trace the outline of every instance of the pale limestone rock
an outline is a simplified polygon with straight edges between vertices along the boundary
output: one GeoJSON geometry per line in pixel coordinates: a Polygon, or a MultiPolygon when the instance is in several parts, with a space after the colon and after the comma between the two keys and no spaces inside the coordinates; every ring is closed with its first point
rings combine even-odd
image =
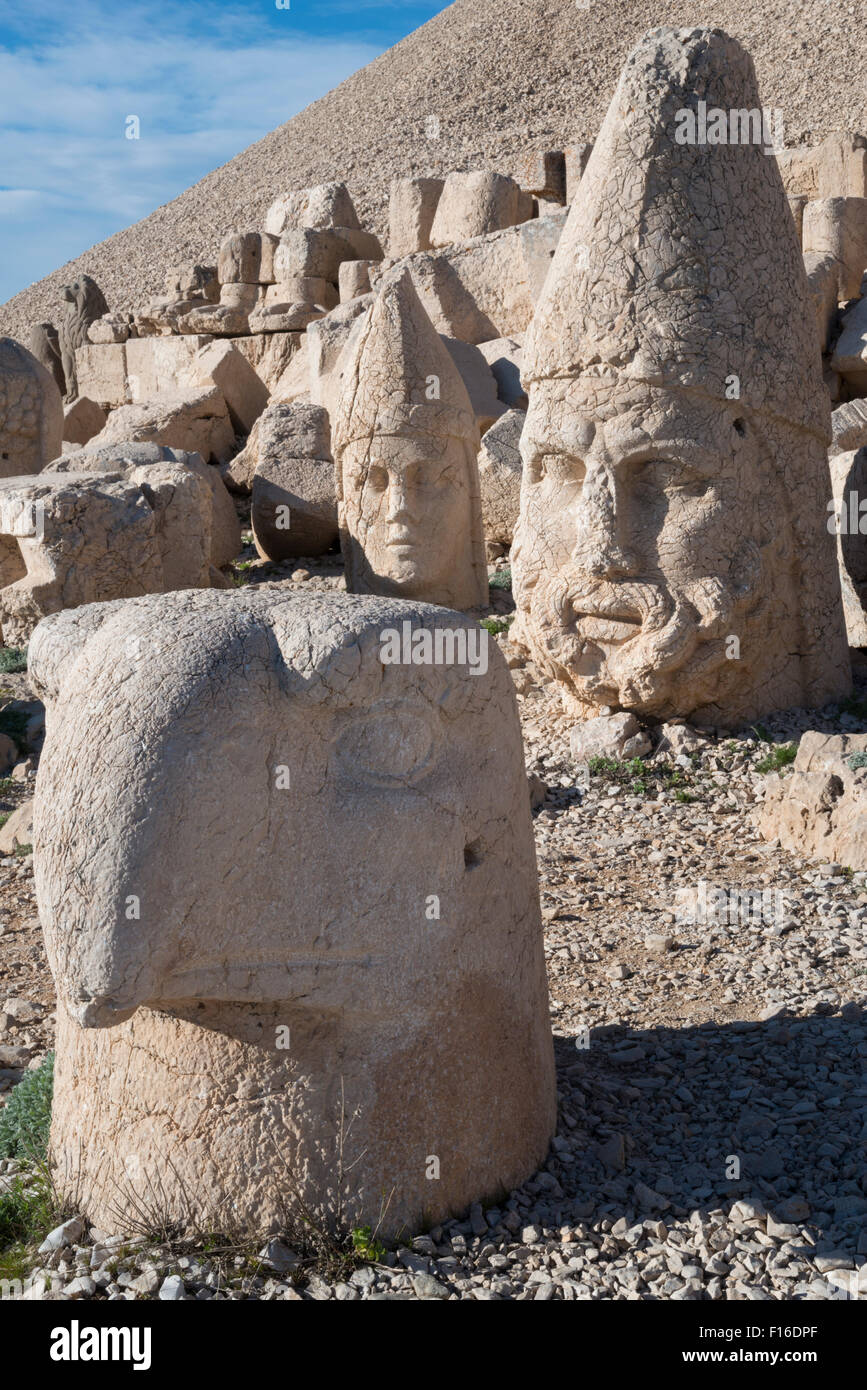
{"type": "Polygon", "coordinates": [[[318,308],[308,303],[276,303],[269,306],[262,305],[249,315],[249,328],[251,333],[274,332],[302,332],[312,323],[324,316],[324,309],[318,308]]]}
{"type": "Polygon", "coordinates": [[[231,339],[232,346],[244,356],[265,386],[270,395],[276,391],[277,384],[304,343],[304,335],[299,332],[257,334],[231,339]]]}
{"type": "Polygon", "coordinates": [[[128,343],[88,344],[76,350],[76,372],[80,394],[96,402],[106,409],[123,405],[129,402],[127,378],[127,352],[133,343],[137,344],[144,340],[132,339],[128,343]]]}
{"type": "Polygon", "coordinates": [[[804,210],[802,238],[803,251],[823,255],[832,255],[839,264],[838,298],[841,303],[859,296],[862,278],[867,268],[867,197],[855,198],[834,197],[808,202],[804,210]]]}
{"type": "Polygon", "coordinates": [[[340,528],[348,591],[426,600],[462,610],[487,603],[487,583],[477,464],[479,437],[472,407],[460,375],[422,307],[408,272],[385,284],[364,319],[344,372],[341,394],[332,422],[332,443],[337,466],[340,528]]]}
{"type": "Polygon", "coordinates": [[[443,190],[444,180],[436,178],[414,178],[397,179],[391,185],[389,205],[389,224],[388,253],[391,258],[398,259],[415,252],[431,249],[430,235],[438,203],[443,190]]]}
{"type": "Polygon", "coordinates": [[[809,730],[802,736],[791,771],[767,776],[765,798],[758,812],[758,829],[764,839],[777,842],[791,853],[818,857],[857,870],[867,869],[867,735],[828,735],[809,730]]]}
{"type": "MultiPolygon", "coordinates": [[[[391,277],[395,269],[408,268],[421,301],[438,332],[477,345],[499,337],[521,337],[528,328],[568,214],[564,210],[554,216],[535,220],[438,252],[421,252],[384,269],[383,278],[391,277]]],[[[377,288],[375,276],[371,283],[377,288]]]]}
{"type": "Polygon", "coordinates": [[[329,230],[304,229],[290,230],[282,235],[274,254],[274,272],[276,281],[293,281],[296,277],[319,278],[336,285],[342,262],[363,259],[382,261],[382,250],[377,239],[371,234],[349,229],[329,230]]]}
{"type": "MultiPolygon", "coordinates": [[[[322,278],[297,276],[290,280],[276,282],[267,287],[263,307],[269,309],[279,305],[301,304],[327,311],[335,308],[340,301],[339,292],[332,283],[322,278]]],[[[345,265],[357,264],[346,261],[345,265]]]]}
{"type": "Polygon", "coordinates": [[[856,303],[843,317],[841,333],[835,346],[831,361],[832,369],[836,371],[860,394],[867,394],[867,296],[856,303]]]}
{"type": "Polygon", "coordinates": [[[507,409],[499,399],[496,380],[490,367],[478,347],[441,335],[442,340],[460,374],[471,403],[480,435],[484,434],[507,409]]]}
{"type": "Polygon", "coordinates": [[[165,392],[155,400],[120,407],[112,412],[104,429],[91,442],[97,446],[115,444],[123,441],[150,442],[200,454],[206,462],[225,462],[235,449],[235,436],[224,399],[216,386],[196,387],[165,392]]]}
{"type": "Polygon", "coordinates": [[[867,447],[831,455],[830,461],[831,487],[834,509],[829,515],[828,526],[836,531],[841,585],[849,646],[854,648],[867,647],[867,507],[863,513],[860,505],[867,501],[867,447]]]}
{"type": "Polygon", "coordinates": [[[216,267],[190,263],[186,263],[172,269],[168,274],[165,284],[167,297],[177,300],[196,299],[214,303],[219,301],[220,282],[216,267]]]}
{"type": "Polygon", "coordinates": [[[504,175],[486,171],[474,171],[466,173],[459,172],[448,174],[438,202],[430,234],[431,247],[444,247],[511,227],[519,221],[519,186],[514,180],[504,175]]]}
{"type": "Polygon", "coordinates": [[[12,338],[0,338],[0,478],[36,473],[60,453],[62,441],[63,409],[61,394],[51,373],[21,344],[12,338]]]}
{"type": "Polygon", "coordinates": [[[194,335],[138,338],[129,340],[125,348],[126,391],[129,402],[135,404],[149,401],[190,383],[190,369],[200,351],[216,340],[210,335],[194,335]]]}
{"type": "Polygon", "coordinates": [[[247,359],[229,340],[222,339],[201,347],[189,363],[181,384],[195,387],[213,385],[217,387],[226,403],[232,425],[238,433],[247,434],[268,402],[268,390],[247,359]]]}
{"type": "Polygon", "coordinates": [[[46,615],[85,604],[164,590],[164,576],[155,515],[140,487],[113,474],[103,477],[68,472],[58,474],[44,473],[32,478],[7,478],[0,481],[0,629],[4,645],[25,646],[36,624],[46,615]]]}
{"type": "Polygon", "coordinates": [[[803,230],[804,210],[809,200],[803,195],[787,195],[787,200],[795,223],[798,240],[803,249],[803,230]]]}
{"type": "Polygon", "coordinates": [[[63,442],[84,445],[97,434],[106,424],[106,413],[97,403],[86,397],[79,397],[63,409],[63,442]]]}
{"type": "Polygon", "coordinates": [[[856,399],[842,404],[832,412],[832,427],[833,437],[830,454],[858,450],[867,445],[867,400],[856,399]]]}
{"type": "Polygon", "coordinates": [[[211,499],[211,508],[208,529],[210,536],[210,564],[218,570],[234,561],[241,548],[241,528],[235,507],[217,468],[206,464],[199,453],[176,449],[150,442],[121,441],[113,444],[101,444],[93,441],[84,448],[63,456],[49,465],[52,472],[109,473],[141,479],[149,466],[170,467],[193,472],[207,483],[211,499]]]}
{"type": "Polygon", "coordinates": [[[511,553],[518,617],[510,635],[559,686],[568,711],[588,719],[602,706],[669,720],[677,716],[728,727],[788,706],[819,706],[849,692],[851,676],[833,538],[827,532],[829,409],[798,243],[775,161],[759,145],[680,143],[673,137],[679,114],[701,102],[722,110],[760,108],[751,60],[736,41],[718,31],[657,29],[640,41],[628,59],[572,209],[524,347],[523,377],[531,399],[520,446],[524,463],[520,517],[511,553]]]}
{"type": "Polygon", "coordinates": [[[327,412],[320,406],[278,403],[269,407],[260,421],[258,435],[258,456],[252,481],[251,521],[255,545],[261,558],[276,561],[295,556],[311,556],[326,553],[338,541],[337,488],[334,463],[330,449],[330,432],[327,412]]]}
{"type": "Polygon", "coordinates": [[[306,1215],[334,1233],[369,1224],[386,1237],[458,1214],[519,1184],[544,1160],[555,1125],[555,1089],[532,829],[519,723],[509,671],[493,642],[484,676],[448,654],[444,643],[476,643],[479,625],[431,606],[341,595],[314,599],[273,590],[175,594],[59,615],[41,624],[30,646],[30,675],[48,710],[35,810],[36,888],[59,1005],[50,1153],[59,1190],[92,1225],[124,1234],[153,1195],[165,1221],[274,1234],[306,1215]],[[415,643],[440,641],[447,664],[384,664],[383,635],[406,625],[415,643]]]}
{"type": "Polygon", "coordinates": [[[807,285],[807,304],[813,315],[817,340],[821,352],[826,352],[837,320],[838,310],[838,288],[840,276],[840,265],[834,256],[808,253],[803,256],[807,285]]]}
{"type": "MultiPolygon", "coordinates": [[[[326,407],[330,419],[334,417],[342,384],[342,373],[351,353],[352,344],[362,329],[362,317],[373,302],[373,295],[367,295],[349,301],[310,326],[307,334],[306,367],[303,389],[309,392],[311,402],[326,407]]],[[[284,398],[288,398],[289,384],[285,379],[280,385],[284,398]]]]}
{"type": "Polygon", "coordinates": [[[360,224],[351,197],[344,183],[333,182],[281,195],[269,207],[265,220],[265,231],[279,237],[290,230],[303,229],[326,230],[336,227],[360,230],[360,224]]]}
{"type": "MultiPolygon", "coordinates": [[[[378,262],[363,260],[343,262],[339,268],[339,302],[346,302],[367,294],[371,293],[370,270],[378,262]]],[[[328,304],[328,309],[336,307],[336,304],[328,304]]]]}
{"type": "Polygon", "coordinates": [[[778,152],[776,158],[787,194],[804,194],[810,199],[867,196],[867,141],[863,135],[843,134],[836,133],[828,136],[818,147],[797,147],[778,152]]]}
{"type": "Polygon", "coordinates": [[[620,712],[595,717],[574,726],[570,731],[570,753],[577,762],[585,763],[594,757],[624,760],[643,756],[651,750],[651,739],[641,727],[637,718],[632,713],[620,712]]]}
{"type": "Polygon", "coordinates": [[[54,379],[62,396],[65,390],[65,380],[61,356],[58,330],[51,322],[44,322],[31,325],[27,346],[29,351],[54,379]]]}
{"type": "Polygon", "coordinates": [[[566,202],[567,173],[566,168],[566,157],[562,150],[528,151],[513,169],[513,174],[517,183],[536,198],[551,203],[562,204],[566,202]]]}
{"type": "Polygon", "coordinates": [[[498,338],[479,344],[479,350],[491,369],[496,383],[499,400],[509,408],[515,408],[526,411],[528,403],[528,397],[520,379],[523,355],[521,345],[512,338],[498,338]]]}
{"type": "Polygon", "coordinates": [[[509,410],[482,437],[478,461],[483,527],[486,542],[504,546],[511,544],[519,513],[522,465],[520,453],[520,438],[526,414],[518,410],[509,410]]]}
{"type": "Polygon", "coordinates": [[[132,325],[130,316],[121,314],[107,314],[89,324],[87,331],[87,341],[94,344],[107,343],[119,343],[126,342],[131,335],[132,325]]]}
{"type": "Polygon", "coordinates": [[[567,148],[564,152],[566,171],[566,201],[569,205],[574,202],[582,178],[593,149],[593,142],[581,142],[567,148]]]}
{"type": "Polygon", "coordinates": [[[258,284],[268,284],[274,280],[273,265],[274,251],[280,238],[266,232],[234,232],[226,237],[221,244],[218,258],[217,273],[221,286],[231,283],[258,284]]]}

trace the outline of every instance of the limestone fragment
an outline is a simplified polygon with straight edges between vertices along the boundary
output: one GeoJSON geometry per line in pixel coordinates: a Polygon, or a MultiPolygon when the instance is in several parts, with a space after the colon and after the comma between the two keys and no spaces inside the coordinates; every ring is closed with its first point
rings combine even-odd
{"type": "Polygon", "coordinates": [[[814,856],[858,870],[867,868],[867,735],[828,735],[809,730],[802,736],[795,761],[789,772],[768,775],[764,801],[758,811],[758,828],[762,836],[794,854],[814,856]]]}
{"type": "Polygon", "coordinates": [[[11,338],[0,338],[0,478],[37,472],[60,453],[62,440],[63,410],[60,392],[51,373],[21,344],[11,338]]]}
{"type": "Polygon", "coordinates": [[[831,254],[839,264],[838,301],[843,302],[860,296],[861,281],[867,268],[867,197],[855,198],[834,197],[809,202],[805,205],[803,223],[803,250],[821,255],[831,254]]]}
{"type": "Polygon", "coordinates": [[[518,410],[509,410],[483,435],[478,460],[483,526],[486,543],[507,546],[511,544],[519,513],[522,463],[520,453],[520,438],[526,414],[518,410]]]}
{"type": "Polygon", "coordinates": [[[235,449],[235,438],[226,403],[218,387],[213,385],[166,391],[152,401],[120,407],[112,412],[104,429],[91,442],[96,445],[115,444],[123,441],[150,442],[200,454],[206,462],[225,462],[235,449]]]}
{"type": "Polygon", "coordinates": [[[468,173],[453,173],[448,175],[438,202],[430,233],[431,247],[442,247],[508,228],[519,221],[519,185],[508,176],[486,171],[473,171],[468,173]]]}
{"type": "Polygon", "coordinates": [[[415,252],[431,249],[430,235],[438,203],[443,190],[444,180],[436,178],[405,178],[393,182],[390,189],[388,255],[395,260],[415,252]]]}
{"type": "Polygon", "coordinates": [[[256,548],[262,558],[276,561],[295,556],[312,556],[327,552],[337,542],[337,489],[334,463],[330,450],[330,433],[327,412],[320,406],[278,403],[269,407],[259,423],[258,456],[252,481],[251,521],[256,548]]]}

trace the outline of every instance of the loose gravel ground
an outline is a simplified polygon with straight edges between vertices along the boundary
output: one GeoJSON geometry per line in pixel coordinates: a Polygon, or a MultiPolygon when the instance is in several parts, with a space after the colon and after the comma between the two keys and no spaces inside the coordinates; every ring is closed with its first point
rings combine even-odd
{"type": "MultiPolygon", "coordinates": [[[[867,873],[792,856],[758,838],[754,821],[767,776],[758,769],[775,746],[796,743],[804,729],[864,731],[865,723],[835,706],[816,712],[792,711],[735,734],[708,731],[689,757],[652,756],[643,771],[602,769],[587,776],[574,764],[556,699],[530,666],[514,666],[530,773],[538,802],[535,823],[560,1103],[558,1132],[545,1166],[496,1208],[472,1211],[371,1262],[306,1260],[278,1242],[259,1252],[129,1243],[74,1227],[40,1258],[31,1298],[53,1283],[52,1298],[325,1299],[662,1299],[743,1300],[843,1298],[867,1290],[867,873]],[[727,890],[726,910],[708,916],[711,889],[727,890]]],[[[27,1048],[22,1064],[37,1065],[52,1041],[52,990],[34,912],[31,860],[8,858],[0,863],[0,994],[35,1004],[27,1024],[7,1016],[0,1044],[27,1048]]],[[[244,582],[281,580],[305,590],[343,587],[338,557],[274,567],[251,559],[244,582]]],[[[0,1187],[16,1181],[15,1163],[0,1161],[0,1187]]],[[[6,1070],[0,1077],[5,1095],[22,1072],[6,1070]]],[[[498,611],[510,608],[508,591],[498,594],[498,611]]]]}

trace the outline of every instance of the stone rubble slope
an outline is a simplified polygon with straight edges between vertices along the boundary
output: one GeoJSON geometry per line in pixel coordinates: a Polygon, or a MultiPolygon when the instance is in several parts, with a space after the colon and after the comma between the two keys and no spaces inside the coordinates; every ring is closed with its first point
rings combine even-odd
{"type": "Polygon", "coordinates": [[[315,103],[139,223],[126,228],[0,306],[0,332],[21,338],[32,323],[55,316],[61,287],[84,270],[98,280],[112,310],[132,309],[159,290],[166,265],[187,260],[213,262],[223,235],[240,227],[262,226],[266,209],[277,195],[335,179],[346,180],[363,226],[386,232],[388,186],[394,177],[484,168],[513,173],[528,151],[562,147],[596,136],[624,60],[641,34],[657,25],[717,25],[739,39],[754,58],[763,105],[784,111],[786,144],[816,143],[832,130],[867,131],[867,91],[856,77],[863,67],[867,38],[855,0],[764,0],[760,6],[732,0],[591,0],[585,10],[570,0],[460,0],[315,103]],[[439,118],[438,138],[426,134],[430,117],[439,118]]]}

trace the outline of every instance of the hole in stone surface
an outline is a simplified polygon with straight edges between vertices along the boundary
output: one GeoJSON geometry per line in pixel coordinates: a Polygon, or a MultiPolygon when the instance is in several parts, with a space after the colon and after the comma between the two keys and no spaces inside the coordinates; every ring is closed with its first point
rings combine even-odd
{"type": "Polygon", "coordinates": [[[747,429],[745,420],[739,418],[734,421],[734,428],[738,435],[743,436],[747,433],[747,429]]]}
{"type": "Polygon", "coordinates": [[[479,865],[482,857],[481,850],[481,841],[477,840],[465,844],[464,855],[465,868],[471,869],[479,865]]]}

